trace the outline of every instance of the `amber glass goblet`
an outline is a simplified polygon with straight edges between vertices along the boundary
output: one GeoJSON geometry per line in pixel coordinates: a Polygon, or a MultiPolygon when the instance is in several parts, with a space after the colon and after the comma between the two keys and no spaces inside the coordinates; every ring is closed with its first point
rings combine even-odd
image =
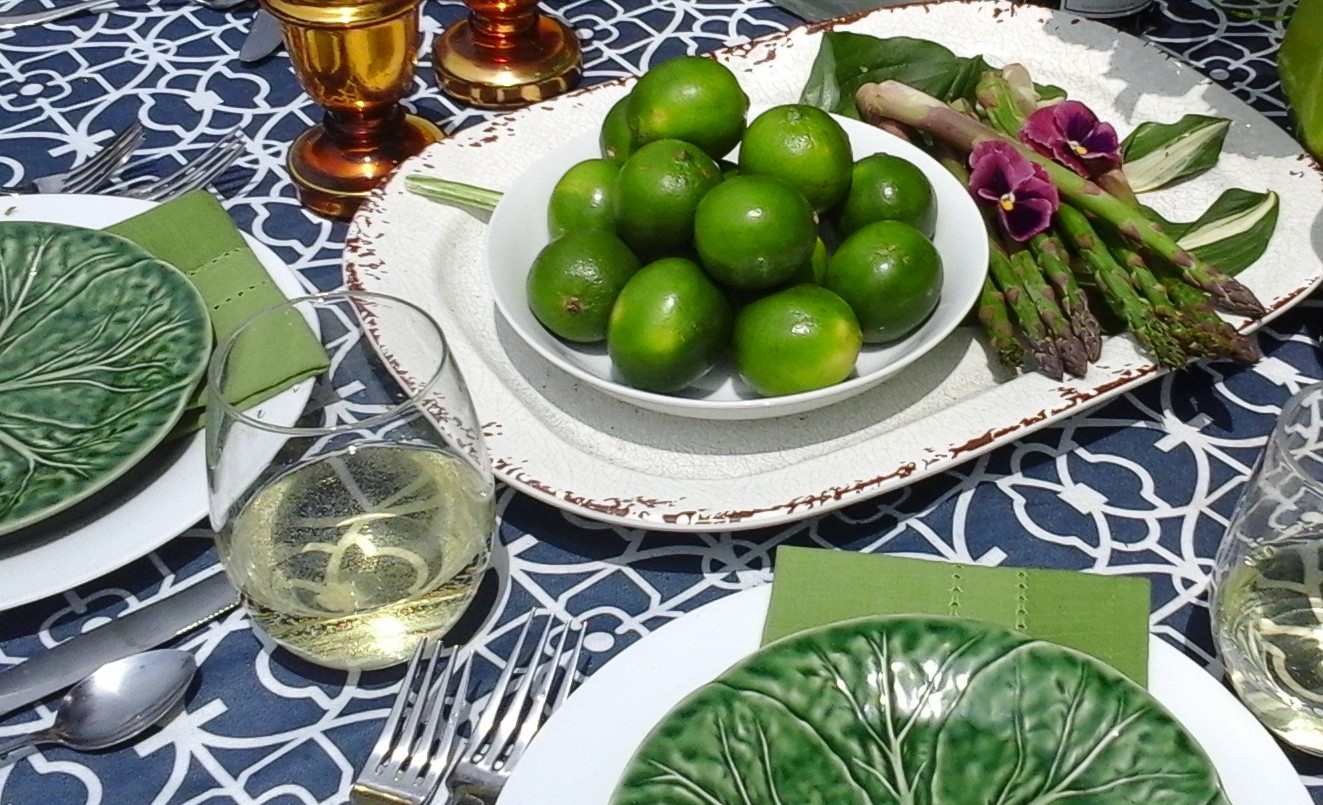
{"type": "Polygon", "coordinates": [[[439,85],[449,95],[471,105],[490,108],[512,108],[544,100],[572,88],[582,76],[582,52],[573,31],[563,23],[539,12],[536,0],[464,0],[470,12],[467,18],[450,26],[435,40],[433,54],[439,85]]]}
{"type": "Polygon", "coordinates": [[[335,218],[350,218],[363,199],[405,159],[444,136],[434,124],[406,113],[399,103],[411,87],[419,41],[419,0],[262,0],[263,5],[280,21],[295,73],[304,89],[325,112],[322,122],[302,133],[291,145],[286,162],[303,204],[316,212],[335,218]]]}

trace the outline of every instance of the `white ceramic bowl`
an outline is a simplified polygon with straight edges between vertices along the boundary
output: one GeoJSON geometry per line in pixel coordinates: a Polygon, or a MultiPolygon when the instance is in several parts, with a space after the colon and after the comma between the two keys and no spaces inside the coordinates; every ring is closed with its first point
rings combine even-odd
{"type": "MultiPolygon", "coordinates": [[[[986,271],[988,250],[983,221],[968,192],[934,160],[912,144],[860,121],[838,117],[851,139],[855,159],[877,152],[891,153],[911,161],[928,177],[935,191],[938,211],[934,243],[942,258],[944,277],[938,308],[922,326],[904,339],[884,345],[865,345],[856,362],[855,371],[847,380],[820,390],[770,398],[760,397],[738,377],[730,362],[721,363],[689,387],[673,395],[642,391],[628,386],[615,374],[604,344],[584,345],[562,341],[545,329],[533,315],[526,301],[525,280],[529,266],[549,240],[546,210],[553,187],[569,167],[580,161],[601,156],[596,134],[583,135],[560,146],[532,166],[504,197],[490,218],[487,237],[488,266],[496,305],[514,332],[543,358],[594,388],[626,402],[663,413],[706,419],[754,419],[803,413],[852,397],[874,386],[918,360],[958,326],[977,299],[986,271]]],[[[766,107],[754,107],[750,120],[766,107]]]]}

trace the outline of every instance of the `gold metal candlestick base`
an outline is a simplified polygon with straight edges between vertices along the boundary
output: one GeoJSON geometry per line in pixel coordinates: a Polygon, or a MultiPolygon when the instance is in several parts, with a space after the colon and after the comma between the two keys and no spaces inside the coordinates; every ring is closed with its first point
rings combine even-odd
{"type": "Polygon", "coordinates": [[[265,7],[279,19],[295,73],[305,90],[325,112],[322,123],[301,134],[290,147],[286,162],[303,204],[317,213],[337,218],[349,218],[368,194],[404,160],[443,136],[439,129],[431,123],[406,114],[399,102],[411,88],[419,38],[419,0],[262,0],[265,7]]]}
{"type": "Polygon", "coordinates": [[[382,126],[370,136],[353,138],[356,127],[337,120],[328,112],[326,122],[309,129],[297,137],[289,150],[287,166],[302,204],[317,213],[340,220],[350,218],[370,192],[382,183],[401,162],[444,136],[434,124],[413,115],[405,114],[397,108],[394,120],[382,126]]]}
{"type": "Polygon", "coordinates": [[[582,75],[582,52],[573,31],[562,22],[535,12],[535,4],[517,2],[509,5],[529,5],[531,10],[512,13],[488,9],[488,17],[478,12],[496,4],[471,0],[467,3],[473,11],[469,19],[453,24],[434,43],[434,63],[440,87],[449,95],[468,104],[489,108],[509,108],[523,106],[553,97],[575,86],[582,75]]]}

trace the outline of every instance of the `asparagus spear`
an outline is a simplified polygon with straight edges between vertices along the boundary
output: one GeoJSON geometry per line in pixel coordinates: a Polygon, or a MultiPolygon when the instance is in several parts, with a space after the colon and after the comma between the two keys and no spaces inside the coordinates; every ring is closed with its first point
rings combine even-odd
{"type": "Polygon", "coordinates": [[[1070,323],[1073,332],[1084,348],[1089,361],[1095,361],[1100,357],[1102,341],[1101,325],[1089,306],[1086,294],[1076,280],[1065,245],[1054,233],[1047,231],[1036,236],[1028,243],[1042,271],[1055,290],[1058,302],[1070,323]]]}
{"type": "MultiPolygon", "coordinates": [[[[1062,351],[1063,363],[1074,373],[1082,376],[1083,368],[1073,369],[1071,365],[1077,355],[1082,353],[1083,361],[1096,360],[1101,353],[1101,332],[1097,320],[1089,310],[1086,298],[1076,282],[1063,256],[1066,252],[1058,240],[1055,245],[1060,248],[1049,248],[1041,245],[1049,236],[1041,234],[1037,239],[1041,244],[1030,253],[1036,264],[1032,267],[1036,279],[1050,278],[1056,291],[1044,286],[1044,295],[1068,320],[1074,349],[1062,351]]],[[[1001,74],[985,70],[976,86],[976,94],[983,111],[992,126],[1013,137],[1017,136],[1024,120],[1021,106],[1005,73],[1021,73],[1030,93],[1036,93],[1025,69],[1019,65],[1009,65],[1001,74]]],[[[1075,366],[1082,367],[1084,362],[1076,362],[1075,366]]]]}
{"type": "Polygon", "coordinates": [[[1009,252],[1011,270],[1016,280],[1037,311],[1040,320],[1053,342],[1064,369],[1077,377],[1083,377],[1087,370],[1088,358],[1086,349],[1073,332],[1031,252],[1022,248],[1009,252]]]}
{"type": "Polygon", "coordinates": [[[1105,191],[1096,184],[972,118],[954,111],[937,99],[900,82],[890,80],[861,86],[856,95],[857,105],[867,119],[890,118],[925,131],[962,149],[970,150],[982,142],[994,140],[1010,143],[1029,159],[1042,166],[1063,196],[1082,210],[1110,223],[1129,240],[1179,270],[1181,279],[1207,292],[1217,306],[1229,312],[1255,317],[1264,315],[1267,311],[1248,288],[1181,247],[1138,211],[1105,191]]]}
{"type": "Polygon", "coordinates": [[[977,317],[985,332],[994,353],[1000,363],[1011,368],[1018,368],[1024,360],[1024,349],[1016,334],[1005,299],[989,275],[984,281],[976,311],[977,317]]]}
{"type": "Polygon", "coordinates": [[[990,125],[1008,137],[1017,140],[1026,116],[1022,114],[1013,97],[1010,86],[1002,74],[988,70],[982,72],[975,91],[979,104],[990,125]]]}
{"type": "Polygon", "coordinates": [[[1063,380],[1064,372],[1062,360],[1055,341],[1042,320],[1036,307],[1016,275],[1009,257],[999,242],[990,237],[989,270],[992,279],[1007,305],[1013,313],[1032,354],[1041,371],[1055,380],[1063,380]]]}
{"type": "Polygon", "coordinates": [[[1204,357],[1229,359],[1251,365],[1261,357],[1256,343],[1219,316],[1201,292],[1183,283],[1176,282],[1163,285],[1150,271],[1144,258],[1126,243],[1104,231],[1102,237],[1115,258],[1130,270],[1137,282],[1163,288],[1181,323],[1182,331],[1188,334],[1191,349],[1204,357]]]}
{"type": "Polygon", "coordinates": [[[1064,203],[1058,210],[1056,220],[1065,239],[1071,243],[1090,271],[1104,299],[1117,315],[1121,317],[1143,347],[1154,356],[1162,366],[1181,367],[1187,363],[1189,357],[1161,320],[1155,316],[1151,307],[1134,289],[1124,271],[1103,244],[1082,212],[1064,203]]]}
{"type": "Polygon", "coordinates": [[[1002,68],[1001,74],[1006,82],[1011,100],[1021,118],[1026,118],[1038,108],[1040,96],[1027,70],[1021,63],[1011,63],[1002,68]]]}

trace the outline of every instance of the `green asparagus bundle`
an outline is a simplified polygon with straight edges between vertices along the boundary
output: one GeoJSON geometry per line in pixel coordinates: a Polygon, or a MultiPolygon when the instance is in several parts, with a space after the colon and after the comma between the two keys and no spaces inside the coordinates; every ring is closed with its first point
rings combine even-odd
{"type": "Polygon", "coordinates": [[[893,120],[918,129],[966,151],[986,142],[1003,143],[1043,169],[1059,193],[1082,211],[1105,221],[1136,247],[1154,255],[1186,282],[1208,294],[1217,308],[1232,313],[1259,318],[1267,311],[1250,290],[1234,279],[1181,247],[1158,226],[1136,209],[1106,192],[1095,183],[973,118],[956,112],[939,100],[900,82],[888,80],[877,84],[865,84],[855,96],[864,118],[893,120]]]}
{"type": "MultiPolygon", "coordinates": [[[[1023,67],[1013,65],[1001,71],[983,70],[972,90],[978,109],[959,100],[949,105],[897,80],[861,85],[856,94],[857,107],[866,120],[916,128],[958,153],[987,152],[994,146],[1011,159],[1035,165],[1054,207],[1050,228],[1004,234],[1014,225],[1007,214],[1019,201],[999,183],[981,195],[1001,208],[1003,234],[994,238],[990,268],[992,284],[1004,303],[996,320],[980,311],[980,320],[998,325],[994,352],[1003,363],[1021,354],[1006,348],[1005,322],[1013,319],[1028,350],[1044,373],[1059,378],[1062,370],[1081,375],[1088,361],[1098,359],[1102,329],[1091,310],[1085,283],[1161,366],[1180,367],[1198,358],[1222,358],[1252,363],[1259,355],[1252,342],[1215,311],[1261,317],[1265,309],[1246,286],[1179,245],[1139,203],[1117,158],[1112,165],[1085,163],[1093,154],[1084,144],[1065,137],[1043,148],[1030,127],[1045,116],[1041,110],[1062,100],[1044,101],[1023,67]]],[[[1075,110],[1061,106],[1055,113],[1068,123],[1075,110]]],[[[956,160],[948,153],[942,161],[950,168],[956,160]]],[[[975,185],[964,171],[966,185],[977,194],[975,185]]]]}

